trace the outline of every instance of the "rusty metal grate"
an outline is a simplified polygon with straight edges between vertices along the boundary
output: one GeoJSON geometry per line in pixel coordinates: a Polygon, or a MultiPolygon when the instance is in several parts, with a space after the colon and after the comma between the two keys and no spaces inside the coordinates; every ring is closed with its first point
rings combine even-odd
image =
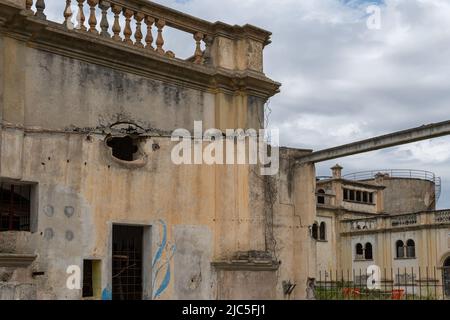
{"type": "Polygon", "coordinates": [[[14,184],[3,182],[0,185],[0,231],[30,231],[31,189],[31,185],[14,184]]]}
{"type": "Polygon", "coordinates": [[[112,296],[113,300],[141,300],[143,296],[142,278],[143,232],[143,227],[137,227],[114,225],[113,230],[112,267],[112,281],[113,285],[112,296]]]}

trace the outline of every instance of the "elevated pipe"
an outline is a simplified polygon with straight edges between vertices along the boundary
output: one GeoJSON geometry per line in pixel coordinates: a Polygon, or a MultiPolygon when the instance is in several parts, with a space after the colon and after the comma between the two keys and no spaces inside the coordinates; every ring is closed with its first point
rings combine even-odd
{"type": "Polygon", "coordinates": [[[450,135],[450,120],[442,122],[435,123],[392,133],[340,146],[322,150],[297,158],[296,162],[298,165],[306,163],[316,163],[325,161],[349,156],[387,148],[411,143],[447,135],[450,135]]]}

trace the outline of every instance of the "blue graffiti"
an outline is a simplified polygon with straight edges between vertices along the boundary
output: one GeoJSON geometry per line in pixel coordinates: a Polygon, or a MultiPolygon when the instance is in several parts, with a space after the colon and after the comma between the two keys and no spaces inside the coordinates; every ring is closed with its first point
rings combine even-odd
{"type": "Polygon", "coordinates": [[[106,300],[112,300],[112,294],[110,289],[106,288],[104,290],[103,288],[102,295],[102,300],[108,301],[106,300]]]}
{"type": "Polygon", "coordinates": [[[159,298],[167,288],[170,282],[171,276],[171,267],[170,263],[176,251],[176,245],[169,245],[167,239],[167,224],[162,220],[158,220],[162,227],[162,240],[154,257],[152,263],[152,277],[153,299],[159,298]],[[155,286],[159,278],[160,273],[163,269],[165,272],[163,278],[158,287],[155,291],[155,286]],[[165,259],[162,257],[165,256],[165,259]]]}
{"type": "Polygon", "coordinates": [[[154,268],[157,262],[161,259],[162,255],[167,243],[167,227],[164,221],[163,220],[159,220],[159,222],[162,226],[163,230],[163,237],[160,245],[153,259],[152,266],[154,268]]]}

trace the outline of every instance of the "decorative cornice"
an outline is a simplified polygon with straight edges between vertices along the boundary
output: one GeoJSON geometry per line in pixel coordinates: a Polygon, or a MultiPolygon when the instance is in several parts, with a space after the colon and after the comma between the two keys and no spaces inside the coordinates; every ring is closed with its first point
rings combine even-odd
{"type": "Polygon", "coordinates": [[[35,260],[37,256],[36,255],[26,254],[10,254],[0,253],[0,267],[28,267],[35,260]]]}

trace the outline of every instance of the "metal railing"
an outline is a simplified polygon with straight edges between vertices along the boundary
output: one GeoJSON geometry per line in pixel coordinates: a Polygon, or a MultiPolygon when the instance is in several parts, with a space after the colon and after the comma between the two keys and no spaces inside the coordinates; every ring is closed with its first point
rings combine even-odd
{"type": "Polygon", "coordinates": [[[319,271],[315,280],[315,296],[317,300],[445,300],[450,298],[450,268],[444,268],[430,267],[422,268],[388,268],[381,269],[378,277],[374,272],[369,273],[364,269],[319,271]]]}
{"type": "Polygon", "coordinates": [[[433,172],[423,170],[403,169],[384,169],[380,170],[374,170],[357,172],[344,175],[343,178],[349,180],[362,181],[371,180],[375,179],[377,175],[381,174],[385,174],[392,178],[417,179],[433,182],[435,185],[435,195],[436,203],[439,199],[441,194],[442,186],[441,178],[436,176],[433,172]]]}

